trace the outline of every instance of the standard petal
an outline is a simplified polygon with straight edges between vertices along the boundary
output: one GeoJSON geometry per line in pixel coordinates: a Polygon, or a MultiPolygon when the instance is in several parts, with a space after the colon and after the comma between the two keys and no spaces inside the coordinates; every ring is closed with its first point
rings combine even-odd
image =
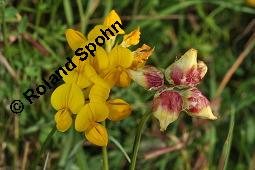
{"type": "Polygon", "coordinates": [[[103,86],[97,85],[93,85],[90,91],[89,97],[90,101],[97,101],[104,102],[108,99],[110,90],[102,87],[103,86]]]}
{"type": "Polygon", "coordinates": [[[51,99],[51,103],[53,107],[57,110],[64,109],[62,108],[67,108],[71,110],[73,113],[77,113],[84,103],[84,98],[83,93],[79,87],[76,84],[72,83],[66,83],[55,89],[55,90],[52,94],[51,99]]]}
{"type": "Polygon", "coordinates": [[[100,146],[107,146],[108,142],[108,134],[106,128],[102,125],[98,123],[95,123],[93,127],[86,131],[85,132],[85,136],[89,142],[91,142],[93,144],[100,146]]]}
{"type": "Polygon", "coordinates": [[[132,53],[129,49],[122,47],[118,45],[116,46],[112,49],[112,50],[109,55],[109,63],[111,68],[119,67],[122,68],[128,68],[132,65],[134,58],[133,54],[132,53]]]}
{"type": "Polygon", "coordinates": [[[59,131],[64,132],[69,129],[72,124],[72,119],[71,115],[72,113],[67,109],[61,109],[63,110],[59,110],[55,115],[55,120],[57,128],[59,131]]]}
{"type": "MultiPolygon", "coordinates": [[[[108,14],[104,20],[104,21],[103,25],[107,27],[109,27],[117,21],[121,24],[122,24],[120,17],[118,15],[115,10],[111,10],[109,14],[108,14]]],[[[124,30],[121,29],[121,28],[117,28],[120,29],[118,34],[123,34],[125,33],[124,30]]]]}
{"type": "Polygon", "coordinates": [[[77,50],[86,40],[86,39],[82,33],[78,31],[76,31],[72,29],[67,29],[65,32],[66,38],[68,43],[70,47],[73,51],[77,50]]]}
{"type": "Polygon", "coordinates": [[[107,27],[102,25],[96,25],[88,34],[88,40],[93,40],[94,41],[98,36],[102,36],[102,31],[101,33],[100,29],[104,30],[108,28],[107,27]]]}
{"type": "Polygon", "coordinates": [[[96,51],[94,64],[93,64],[95,68],[99,74],[104,70],[108,68],[109,63],[109,59],[107,54],[105,50],[102,47],[98,47],[97,51],[96,51]]]}
{"type": "Polygon", "coordinates": [[[121,99],[115,99],[107,101],[107,105],[109,109],[109,114],[108,119],[112,120],[113,121],[117,121],[122,120],[126,118],[131,114],[132,110],[131,106],[125,101],[121,99]]]}

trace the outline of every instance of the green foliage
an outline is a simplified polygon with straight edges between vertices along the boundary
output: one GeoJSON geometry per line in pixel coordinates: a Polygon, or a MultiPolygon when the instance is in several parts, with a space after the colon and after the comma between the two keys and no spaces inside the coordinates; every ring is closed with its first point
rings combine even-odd
{"type": "MultiPolygon", "coordinates": [[[[157,67],[165,68],[184,52],[192,47],[198,50],[200,59],[205,61],[209,69],[206,77],[200,86],[204,94],[212,99],[221,80],[243,50],[255,27],[249,29],[248,25],[254,20],[255,9],[245,4],[244,0],[174,0],[168,1],[162,0],[114,1],[110,0],[102,1],[41,0],[29,1],[25,0],[15,1],[0,0],[0,51],[16,74],[17,80],[12,76],[1,59],[0,65],[0,168],[13,167],[10,169],[18,169],[25,165],[27,170],[34,160],[36,154],[54,124],[54,111],[50,105],[50,96],[53,90],[48,90],[46,95],[33,104],[24,103],[26,108],[20,115],[13,115],[9,109],[10,102],[15,99],[24,99],[22,93],[28,89],[42,83],[41,77],[47,77],[57,68],[66,62],[65,57],[73,55],[65,39],[64,33],[66,29],[71,27],[81,31],[87,31],[93,27],[95,23],[100,23],[105,15],[113,8],[119,13],[128,32],[140,26],[142,32],[140,46],[145,43],[155,47],[155,51],[148,63],[157,67]]],[[[255,90],[255,71],[254,62],[255,54],[253,50],[246,58],[233,76],[221,95],[220,108],[216,113],[219,119],[215,121],[203,121],[183,115],[163,133],[159,132],[159,123],[152,118],[146,125],[146,130],[143,134],[137,160],[137,169],[161,169],[178,169],[217,169],[221,161],[228,161],[224,165],[224,169],[234,170],[254,168],[255,152],[255,120],[254,116],[255,90]],[[174,150],[150,159],[145,158],[148,153],[163,147],[168,148],[182,142],[186,144],[180,149],[174,150]],[[231,114],[234,109],[235,119],[231,119],[231,114]],[[230,140],[232,137],[232,144],[224,142],[230,140]],[[232,126],[235,122],[234,130],[232,126]]],[[[129,89],[114,88],[112,98],[121,97],[133,105],[132,116],[120,122],[106,122],[111,140],[108,149],[110,169],[127,169],[129,164],[124,153],[131,155],[135,132],[143,113],[150,113],[150,104],[153,94],[133,83],[129,89]]],[[[84,134],[74,133],[74,128],[63,134],[59,132],[55,133],[46,150],[50,156],[47,169],[85,170],[90,169],[96,170],[102,168],[101,148],[93,146],[84,141],[84,134]]],[[[39,163],[42,167],[46,158],[46,153],[39,163]]]]}

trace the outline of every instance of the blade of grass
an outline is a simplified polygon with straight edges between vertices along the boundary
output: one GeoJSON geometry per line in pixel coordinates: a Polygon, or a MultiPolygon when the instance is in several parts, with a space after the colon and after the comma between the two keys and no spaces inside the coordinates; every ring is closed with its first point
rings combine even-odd
{"type": "Polygon", "coordinates": [[[225,144],[224,144],[220,159],[219,161],[218,170],[226,170],[229,158],[229,154],[231,150],[232,140],[234,127],[235,121],[235,110],[233,106],[231,108],[230,123],[229,128],[228,135],[225,141],[225,144]]]}
{"type": "Polygon", "coordinates": [[[120,148],[120,150],[123,154],[129,163],[131,162],[131,161],[128,155],[125,150],[122,146],[114,137],[110,136],[110,140],[116,145],[119,150],[120,148]]]}
{"type": "Polygon", "coordinates": [[[63,0],[63,3],[65,14],[67,21],[68,26],[74,25],[73,24],[73,14],[72,7],[69,0],[63,0]]]}

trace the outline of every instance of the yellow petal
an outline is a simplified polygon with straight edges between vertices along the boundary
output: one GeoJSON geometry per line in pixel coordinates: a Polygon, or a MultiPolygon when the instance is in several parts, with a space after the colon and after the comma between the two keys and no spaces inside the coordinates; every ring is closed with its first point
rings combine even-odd
{"type": "Polygon", "coordinates": [[[132,68],[134,68],[134,69],[143,67],[148,59],[150,57],[154,50],[154,48],[152,48],[149,46],[145,44],[143,44],[142,47],[138,48],[137,50],[133,52],[134,58],[133,65],[132,63],[132,68]]]}
{"type": "Polygon", "coordinates": [[[108,65],[109,65],[109,61],[108,56],[106,52],[102,47],[98,47],[96,52],[95,57],[94,68],[96,69],[98,73],[100,73],[104,70],[107,69],[108,65]]]}
{"type": "Polygon", "coordinates": [[[100,83],[94,84],[91,89],[90,92],[89,97],[90,101],[99,101],[104,102],[108,99],[110,91],[110,89],[106,84],[105,86],[105,82],[104,80],[100,83]]]}
{"type": "MultiPolygon", "coordinates": [[[[117,21],[121,24],[122,24],[120,17],[118,15],[115,10],[112,10],[105,19],[103,25],[109,28],[109,27],[117,21]]],[[[118,35],[119,34],[123,34],[125,33],[124,30],[120,29],[122,28],[117,28],[119,31],[118,35]]]]}
{"type": "Polygon", "coordinates": [[[90,102],[82,107],[76,117],[75,122],[75,129],[80,132],[87,130],[88,128],[92,126],[93,123],[97,122],[101,122],[105,120],[108,116],[109,114],[109,110],[105,103],[101,102],[90,102]]]}
{"type": "Polygon", "coordinates": [[[61,109],[63,110],[59,110],[55,115],[55,120],[57,128],[59,131],[64,132],[69,129],[72,123],[72,119],[71,115],[72,113],[67,109],[61,109]]]}
{"type": "Polygon", "coordinates": [[[130,85],[131,79],[126,71],[124,70],[125,71],[121,71],[119,78],[119,79],[116,84],[117,86],[122,87],[128,87],[130,85]]]}
{"type": "Polygon", "coordinates": [[[116,45],[110,53],[109,56],[109,61],[110,67],[115,68],[113,67],[129,68],[131,66],[134,59],[134,57],[132,53],[129,49],[122,47],[118,45],[117,46],[116,45]]]}
{"type": "Polygon", "coordinates": [[[118,69],[114,68],[109,70],[108,70],[103,73],[102,76],[105,81],[109,84],[111,88],[119,81],[120,71],[118,69]]]}
{"type": "Polygon", "coordinates": [[[92,80],[96,77],[98,77],[98,75],[96,71],[93,67],[94,66],[92,66],[88,64],[87,66],[86,64],[86,67],[84,69],[86,76],[90,81],[94,81],[92,80]]]}
{"type": "Polygon", "coordinates": [[[76,31],[72,29],[67,29],[65,32],[66,38],[68,43],[70,47],[73,51],[77,50],[86,40],[86,39],[82,33],[78,31],[76,31]]]}
{"type": "Polygon", "coordinates": [[[107,103],[107,105],[109,109],[109,114],[108,119],[112,120],[113,121],[117,121],[122,120],[128,117],[131,113],[132,109],[130,105],[125,101],[121,99],[112,99],[114,100],[109,100],[107,103]]]}
{"type": "Polygon", "coordinates": [[[123,42],[122,41],[121,45],[126,48],[127,47],[131,46],[132,45],[137,45],[139,42],[141,32],[140,34],[140,28],[138,28],[136,29],[130,33],[126,35],[124,35],[123,42]]]}
{"type": "Polygon", "coordinates": [[[85,132],[85,136],[89,142],[91,142],[93,144],[100,146],[107,146],[108,142],[108,136],[106,128],[102,125],[98,123],[94,123],[96,124],[90,129],[85,132]]]}
{"type": "Polygon", "coordinates": [[[77,131],[82,132],[89,128],[94,121],[93,114],[89,106],[89,104],[87,104],[83,106],[78,113],[75,119],[75,128],[77,131]]]}
{"type": "Polygon", "coordinates": [[[96,25],[88,34],[88,40],[92,40],[95,41],[95,39],[99,36],[103,36],[102,31],[101,33],[100,29],[104,30],[108,28],[107,27],[103,25],[96,25]]]}
{"type": "Polygon", "coordinates": [[[58,110],[66,108],[70,109],[73,113],[77,113],[80,109],[84,103],[84,98],[83,93],[79,87],[76,84],[72,83],[66,83],[62,85],[61,85],[57,88],[56,88],[52,94],[51,99],[51,103],[54,108],[54,109],[58,110]]]}
{"type": "Polygon", "coordinates": [[[60,73],[60,74],[63,78],[64,82],[69,83],[74,83],[78,85],[81,89],[88,87],[93,84],[92,83],[86,76],[85,69],[86,65],[88,65],[88,62],[79,60],[81,59],[79,58],[81,57],[75,56],[72,59],[73,62],[76,66],[77,67],[73,69],[75,70],[69,71],[67,71],[67,74],[69,75],[65,75],[61,70],[60,73]]]}
{"type": "Polygon", "coordinates": [[[109,110],[106,104],[106,102],[101,102],[97,101],[99,102],[91,102],[90,101],[89,106],[93,114],[93,120],[97,122],[101,122],[105,120],[108,116],[109,114],[109,110]]]}

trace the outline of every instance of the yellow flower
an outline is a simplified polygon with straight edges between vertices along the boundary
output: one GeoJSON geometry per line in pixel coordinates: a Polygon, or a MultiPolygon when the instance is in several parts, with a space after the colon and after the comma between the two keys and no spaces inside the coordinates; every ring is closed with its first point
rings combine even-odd
{"type": "Polygon", "coordinates": [[[106,146],[108,142],[108,137],[106,129],[101,125],[96,122],[101,122],[105,120],[108,116],[109,114],[109,110],[106,104],[106,100],[108,99],[110,91],[110,86],[100,77],[97,74],[92,66],[88,65],[85,69],[85,72],[88,72],[88,79],[92,81],[94,84],[91,88],[89,94],[89,103],[85,104],[80,110],[77,115],[75,121],[75,129],[80,132],[84,132],[85,133],[85,137],[92,143],[99,146],[106,146]]]}
{"type": "MultiPolygon", "coordinates": [[[[111,10],[110,12],[104,20],[103,25],[107,27],[109,27],[117,21],[121,24],[122,24],[120,17],[118,15],[115,10],[111,10]]],[[[124,30],[121,29],[118,34],[123,34],[125,33],[124,30]]]]}
{"type": "Polygon", "coordinates": [[[124,47],[128,47],[132,45],[137,45],[139,42],[141,32],[140,34],[140,28],[138,28],[136,29],[130,33],[126,35],[124,35],[123,42],[120,44],[124,47]]]}
{"type": "Polygon", "coordinates": [[[61,75],[66,83],[74,83],[78,85],[81,89],[88,87],[92,85],[92,82],[86,77],[85,68],[88,63],[84,61],[79,60],[79,58],[78,56],[74,56],[72,59],[73,63],[78,67],[74,68],[74,70],[70,71],[68,71],[68,75],[61,73],[61,75]]]}
{"type": "Polygon", "coordinates": [[[107,80],[110,85],[112,86],[116,85],[121,87],[125,87],[129,86],[131,80],[127,72],[127,69],[131,67],[132,63],[133,63],[134,57],[131,51],[128,49],[118,45],[116,45],[111,51],[109,54],[109,67],[107,71],[105,72],[103,76],[105,80],[107,80]]]}
{"type": "Polygon", "coordinates": [[[108,119],[112,120],[113,121],[117,121],[122,120],[128,117],[131,113],[132,109],[130,105],[125,101],[121,99],[115,99],[107,101],[107,105],[109,109],[109,114],[108,119]]]}
{"type": "Polygon", "coordinates": [[[255,0],[246,0],[246,3],[251,6],[254,7],[255,7],[255,0]]]}
{"type": "Polygon", "coordinates": [[[72,50],[74,51],[78,48],[81,47],[82,43],[85,43],[83,42],[87,41],[83,34],[81,32],[73,30],[74,29],[67,29],[65,32],[66,38],[69,45],[72,50]]]}
{"type": "Polygon", "coordinates": [[[73,83],[71,84],[67,83],[69,84],[64,84],[55,89],[51,97],[51,103],[53,107],[58,112],[55,114],[55,118],[57,129],[62,132],[63,132],[69,129],[72,123],[72,113],[78,113],[83,105],[84,103],[84,97],[82,92],[80,88],[75,84],[73,83]]]}
{"type": "Polygon", "coordinates": [[[133,64],[132,64],[131,68],[134,69],[140,68],[144,66],[146,62],[153,52],[154,50],[154,48],[152,48],[145,44],[143,44],[142,47],[138,48],[137,50],[133,52],[134,58],[133,64]]]}

